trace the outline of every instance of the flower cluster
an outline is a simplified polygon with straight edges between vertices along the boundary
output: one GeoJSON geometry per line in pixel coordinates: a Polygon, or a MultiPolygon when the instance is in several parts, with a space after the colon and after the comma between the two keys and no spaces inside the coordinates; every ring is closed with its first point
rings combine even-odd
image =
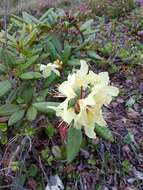
{"type": "Polygon", "coordinates": [[[103,105],[107,106],[111,101],[113,97],[117,96],[119,92],[118,88],[113,86],[109,86],[109,79],[108,72],[102,72],[96,75],[93,71],[89,71],[86,61],[82,60],[81,61],[81,65],[80,70],[78,70],[74,73],[69,75],[66,82],[65,80],[59,87],[59,92],[63,94],[66,98],[57,108],[53,108],[56,110],[56,115],[66,122],[70,125],[73,125],[75,128],[80,129],[83,127],[86,135],[90,138],[96,138],[96,135],[94,131],[95,125],[96,123],[101,126],[107,126],[106,122],[103,117],[102,110],[103,105]]]}

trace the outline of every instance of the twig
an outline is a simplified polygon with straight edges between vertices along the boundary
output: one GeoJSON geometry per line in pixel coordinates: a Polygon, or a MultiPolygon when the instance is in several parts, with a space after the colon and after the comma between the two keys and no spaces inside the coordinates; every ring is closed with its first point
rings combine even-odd
{"type": "Polygon", "coordinates": [[[82,44],[85,40],[85,38],[82,32],[79,28],[75,22],[74,24],[73,24],[76,29],[80,35],[82,40],[82,44]]]}
{"type": "Polygon", "coordinates": [[[11,158],[9,163],[8,168],[7,174],[11,173],[10,172],[12,163],[15,158],[19,153],[21,148],[21,146],[19,145],[16,150],[13,154],[11,158]]]}
{"type": "Polygon", "coordinates": [[[39,157],[39,163],[41,170],[43,173],[46,179],[47,185],[49,185],[50,188],[50,182],[48,177],[43,167],[42,162],[40,156],[39,157]]]}
{"type": "Polygon", "coordinates": [[[3,185],[5,186],[0,186],[0,189],[3,189],[12,187],[14,185],[3,185]]]}
{"type": "Polygon", "coordinates": [[[29,147],[28,152],[31,152],[32,148],[32,141],[30,137],[31,136],[27,136],[27,137],[29,141],[29,147]]]}
{"type": "Polygon", "coordinates": [[[42,162],[40,156],[39,157],[39,161],[40,167],[47,181],[48,181],[48,177],[43,167],[42,162]]]}
{"type": "Polygon", "coordinates": [[[16,139],[16,137],[15,137],[11,139],[8,144],[4,153],[2,160],[0,162],[0,167],[5,159],[5,156],[11,143],[13,143],[16,139]]]}

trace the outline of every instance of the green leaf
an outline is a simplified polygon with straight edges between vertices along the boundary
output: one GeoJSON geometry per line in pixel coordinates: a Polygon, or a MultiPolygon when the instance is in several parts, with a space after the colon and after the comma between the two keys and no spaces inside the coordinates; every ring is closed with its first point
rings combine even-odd
{"type": "Polygon", "coordinates": [[[129,108],[133,106],[136,102],[135,98],[134,97],[130,97],[128,101],[126,102],[125,106],[129,108]]]}
{"type": "Polygon", "coordinates": [[[49,138],[51,138],[55,135],[57,131],[54,126],[50,123],[48,123],[48,126],[44,128],[44,130],[46,134],[49,138]]]}
{"type": "Polygon", "coordinates": [[[35,177],[37,174],[38,173],[38,169],[36,165],[35,164],[31,164],[29,169],[28,170],[28,175],[31,177],[35,177]]]}
{"type": "Polygon", "coordinates": [[[34,90],[32,84],[31,83],[29,84],[30,83],[26,83],[22,86],[21,91],[21,97],[27,105],[29,103],[32,101],[33,93],[34,90]]]}
{"type": "Polygon", "coordinates": [[[39,111],[43,113],[54,114],[55,114],[55,110],[50,108],[51,107],[56,107],[60,104],[57,102],[39,102],[37,103],[33,103],[32,105],[39,111]]]}
{"type": "Polygon", "coordinates": [[[17,111],[11,115],[10,119],[9,117],[8,125],[11,126],[18,122],[24,117],[25,111],[23,110],[19,110],[17,111]]]}
{"type": "Polygon", "coordinates": [[[20,109],[20,106],[18,105],[10,104],[6,104],[1,106],[0,107],[0,116],[8,116],[12,114],[20,109]]]}
{"type": "Polygon", "coordinates": [[[26,22],[28,24],[38,23],[39,22],[38,19],[37,19],[33,16],[27,13],[28,12],[23,12],[22,15],[25,23],[26,22]]]}
{"type": "Polygon", "coordinates": [[[52,42],[49,41],[48,44],[48,50],[50,53],[50,54],[52,61],[56,61],[54,60],[59,59],[60,56],[59,55],[55,47],[52,42]]]}
{"type": "Polygon", "coordinates": [[[0,123],[0,131],[5,132],[7,131],[7,124],[5,123],[0,123]]]}
{"type": "Polygon", "coordinates": [[[11,170],[14,172],[18,171],[20,168],[20,162],[16,161],[12,161],[11,166],[11,170]]]}
{"type": "Polygon", "coordinates": [[[18,88],[16,89],[11,89],[11,90],[8,95],[6,102],[10,103],[9,104],[16,100],[19,88],[18,90],[18,88]]]}
{"type": "Polygon", "coordinates": [[[35,120],[37,115],[37,109],[36,108],[31,106],[31,107],[28,108],[27,113],[26,115],[28,120],[31,121],[35,120]]]}
{"type": "Polygon", "coordinates": [[[76,47],[75,51],[78,52],[78,51],[83,49],[88,46],[91,42],[90,43],[90,38],[87,38],[85,41],[78,46],[76,47]]]}
{"type": "Polygon", "coordinates": [[[12,53],[7,50],[3,49],[2,49],[0,53],[0,57],[8,67],[12,67],[16,65],[16,60],[12,53]]]}
{"type": "Polygon", "coordinates": [[[52,8],[48,9],[40,18],[39,21],[41,21],[41,22],[45,20],[45,18],[46,20],[48,16],[53,9],[54,8],[52,8]]]}
{"type": "Polygon", "coordinates": [[[128,161],[130,160],[125,159],[122,163],[122,170],[126,173],[130,172],[132,169],[132,164],[128,161]]]}
{"type": "Polygon", "coordinates": [[[42,78],[42,75],[38,72],[34,72],[30,71],[32,72],[23,73],[21,76],[21,79],[26,80],[38,79],[42,78]]]}
{"type": "Polygon", "coordinates": [[[78,59],[72,59],[68,61],[67,64],[73,66],[80,66],[80,60],[78,59]]]}
{"type": "Polygon", "coordinates": [[[93,19],[91,19],[82,24],[82,27],[81,25],[80,29],[84,35],[89,35],[94,33],[98,31],[96,30],[94,30],[92,29],[93,19]]]}
{"type": "Polygon", "coordinates": [[[41,90],[37,95],[35,100],[38,102],[42,102],[46,100],[45,99],[47,96],[49,92],[49,89],[43,89],[45,90],[41,90]]]}
{"type": "Polygon", "coordinates": [[[136,145],[135,137],[134,139],[134,134],[130,132],[127,132],[129,133],[125,136],[124,140],[124,144],[128,144],[135,143],[136,145]]]}
{"type": "Polygon", "coordinates": [[[45,160],[49,158],[50,154],[50,151],[48,147],[47,148],[41,151],[41,155],[44,160],[45,158],[45,160]]]}
{"type": "Polygon", "coordinates": [[[31,57],[25,64],[21,65],[21,69],[26,69],[30,67],[37,62],[38,62],[39,55],[34,55],[36,56],[31,57]]]}
{"type": "Polygon", "coordinates": [[[68,162],[72,162],[75,158],[79,152],[81,144],[82,144],[82,134],[81,130],[75,129],[74,127],[70,127],[69,132],[68,130],[67,145],[66,144],[67,152],[67,160],[68,162]]]}
{"type": "Polygon", "coordinates": [[[36,132],[36,129],[31,127],[31,126],[30,122],[29,124],[27,124],[26,128],[25,126],[24,134],[27,136],[31,137],[31,138],[35,136],[36,132]]]}
{"type": "Polygon", "coordinates": [[[67,63],[70,57],[71,53],[71,46],[67,45],[65,45],[63,53],[61,57],[62,62],[65,64],[67,63]]]}
{"type": "Polygon", "coordinates": [[[11,190],[14,190],[23,189],[24,184],[26,180],[26,175],[19,175],[21,176],[17,176],[13,181],[11,186],[11,190]]]}
{"type": "Polygon", "coordinates": [[[47,78],[46,78],[43,85],[44,85],[44,88],[46,88],[50,86],[51,85],[56,84],[54,83],[58,82],[59,77],[54,73],[53,73],[47,78]]]}
{"type": "Polygon", "coordinates": [[[27,12],[23,12],[22,14],[24,22],[26,22],[28,24],[32,24],[32,22],[31,18],[30,18],[28,13],[27,12]]]}
{"type": "Polygon", "coordinates": [[[73,98],[69,100],[68,103],[68,108],[67,109],[74,107],[76,103],[77,99],[78,98],[73,98]]]}
{"type": "Polygon", "coordinates": [[[92,51],[88,51],[87,53],[90,58],[97,60],[103,60],[103,58],[99,56],[96,52],[92,51]]]}
{"type": "Polygon", "coordinates": [[[33,30],[25,39],[24,37],[23,44],[25,47],[32,44],[35,40],[37,38],[37,34],[35,30],[33,30]]]}
{"type": "Polygon", "coordinates": [[[0,72],[5,73],[7,71],[7,67],[3,64],[0,64],[0,72]]]}
{"type": "Polygon", "coordinates": [[[12,23],[14,25],[21,28],[23,25],[23,19],[17,16],[12,14],[10,20],[12,23]]]}
{"type": "Polygon", "coordinates": [[[52,36],[52,37],[51,41],[55,48],[56,48],[57,52],[61,52],[62,50],[62,45],[58,37],[56,36],[52,36]]]}
{"type": "Polygon", "coordinates": [[[91,20],[88,20],[84,23],[81,25],[80,30],[82,31],[86,30],[91,27],[92,23],[93,23],[93,19],[89,19],[91,20]]]}
{"type": "Polygon", "coordinates": [[[23,26],[22,23],[14,18],[12,18],[9,20],[13,23],[11,24],[14,25],[17,27],[22,27],[23,26]]]}
{"type": "Polygon", "coordinates": [[[7,144],[8,140],[7,136],[6,136],[4,133],[0,139],[0,143],[3,145],[7,144]]]}
{"type": "Polygon", "coordinates": [[[12,87],[12,86],[9,80],[4,80],[6,81],[1,81],[0,84],[0,97],[4,96],[12,87]]]}
{"type": "Polygon", "coordinates": [[[114,141],[114,139],[112,133],[109,128],[103,127],[100,126],[96,124],[95,127],[95,131],[97,135],[98,136],[107,141],[111,143],[115,142],[114,141]]]}

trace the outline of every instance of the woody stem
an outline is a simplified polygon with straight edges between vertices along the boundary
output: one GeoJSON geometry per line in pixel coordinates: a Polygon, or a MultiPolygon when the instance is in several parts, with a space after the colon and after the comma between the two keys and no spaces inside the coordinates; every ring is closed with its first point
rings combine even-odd
{"type": "Polygon", "coordinates": [[[81,100],[83,97],[83,87],[81,87],[80,96],[81,100]]]}

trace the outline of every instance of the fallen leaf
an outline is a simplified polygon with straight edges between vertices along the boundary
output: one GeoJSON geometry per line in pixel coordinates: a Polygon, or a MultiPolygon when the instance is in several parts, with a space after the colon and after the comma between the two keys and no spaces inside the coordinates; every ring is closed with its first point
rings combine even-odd
{"type": "Polygon", "coordinates": [[[46,190],[64,190],[64,187],[62,182],[59,176],[57,175],[53,176],[51,176],[49,181],[50,183],[49,185],[48,183],[45,189],[46,190]]]}
{"type": "Polygon", "coordinates": [[[137,168],[133,168],[133,172],[136,178],[140,180],[143,180],[143,172],[141,172],[137,170],[135,169],[137,168]]]}
{"type": "Polygon", "coordinates": [[[127,187],[123,190],[139,190],[133,186],[129,187],[127,187]]]}

